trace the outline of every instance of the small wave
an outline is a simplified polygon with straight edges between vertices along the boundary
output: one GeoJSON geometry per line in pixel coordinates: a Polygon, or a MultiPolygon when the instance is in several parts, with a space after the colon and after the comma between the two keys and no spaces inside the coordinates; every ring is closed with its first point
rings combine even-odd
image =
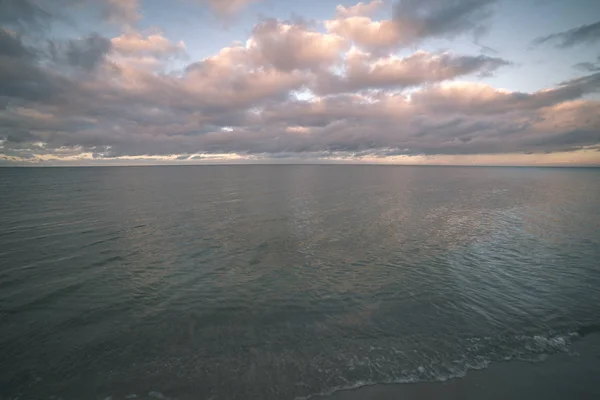
{"type": "MultiPolygon", "coordinates": [[[[307,400],[315,397],[328,396],[340,391],[346,391],[353,390],[368,386],[373,386],[381,383],[382,382],[364,381],[356,381],[358,382],[344,386],[333,387],[325,392],[321,392],[317,394],[313,394],[306,396],[300,396],[295,398],[294,400],[307,400]]],[[[408,382],[401,382],[404,383],[410,383],[408,382]]]]}
{"type": "MultiPolygon", "coordinates": [[[[201,385],[194,390],[214,395],[214,400],[232,398],[246,390],[257,391],[277,388],[277,398],[301,400],[316,399],[336,393],[379,384],[406,384],[422,382],[441,382],[465,377],[470,371],[486,369],[490,364],[509,361],[543,362],[550,354],[570,352],[572,342],[581,337],[580,331],[589,332],[592,328],[580,329],[568,333],[540,335],[504,335],[493,337],[475,337],[459,339],[422,342],[411,341],[402,349],[402,338],[376,338],[360,340],[310,341],[294,348],[284,343],[276,345],[271,342],[264,346],[250,346],[245,358],[242,362],[237,352],[233,358],[225,354],[202,354],[202,376],[214,376],[222,371],[248,371],[248,365],[257,366],[239,379],[237,375],[218,375],[225,378],[216,384],[201,385]],[[281,368],[276,369],[269,368],[275,359],[281,368]],[[443,343],[449,343],[457,347],[442,349],[443,343]]],[[[168,385],[160,387],[133,388],[129,393],[138,393],[137,398],[166,400],[175,398],[168,385]]],[[[158,372],[165,361],[160,359],[160,363],[141,365],[139,370],[131,371],[132,377],[158,372]]],[[[169,366],[167,371],[181,370],[188,366],[199,367],[197,357],[189,360],[179,359],[174,366],[169,366]]],[[[112,392],[113,399],[123,399],[124,392],[117,396],[112,392]]]]}
{"type": "Polygon", "coordinates": [[[443,382],[453,379],[464,378],[469,371],[481,370],[486,368],[494,362],[519,361],[526,362],[544,362],[549,355],[569,352],[573,339],[579,338],[591,333],[600,332],[600,325],[584,327],[575,332],[551,336],[536,335],[532,336],[516,336],[512,339],[520,345],[502,355],[493,352],[486,356],[478,355],[480,349],[492,345],[495,339],[490,337],[478,338],[473,338],[468,341],[474,344],[470,349],[478,349],[472,354],[467,354],[465,359],[452,361],[453,368],[446,366],[420,366],[410,371],[404,371],[402,375],[390,379],[368,380],[359,380],[342,385],[332,387],[320,392],[304,396],[295,397],[295,400],[304,400],[332,395],[336,392],[354,390],[363,387],[384,384],[403,384],[423,382],[443,382]]]}
{"type": "Polygon", "coordinates": [[[455,373],[441,374],[434,373],[422,366],[408,375],[388,380],[375,381],[367,380],[361,380],[345,385],[333,387],[328,390],[306,396],[297,397],[293,400],[307,400],[313,398],[328,396],[341,391],[346,391],[355,390],[364,387],[379,385],[404,384],[409,384],[421,382],[443,382],[454,379],[464,378],[469,370],[481,370],[487,367],[490,363],[488,360],[475,362],[471,365],[467,365],[463,370],[457,370],[455,373]]]}

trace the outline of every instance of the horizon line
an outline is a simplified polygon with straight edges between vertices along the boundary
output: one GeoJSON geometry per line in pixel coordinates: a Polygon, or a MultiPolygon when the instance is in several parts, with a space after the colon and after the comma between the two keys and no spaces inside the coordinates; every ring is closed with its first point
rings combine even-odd
{"type": "Polygon", "coordinates": [[[472,164],[397,164],[375,163],[345,163],[341,162],[325,163],[266,163],[215,163],[193,164],[173,164],[169,163],[161,164],[91,164],[85,165],[81,164],[77,165],[60,164],[50,165],[36,165],[26,164],[0,165],[0,168],[17,168],[21,169],[36,168],[104,168],[119,167],[123,168],[130,167],[212,167],[251,166],[365,166],[388,167],[446,167],[475,168],[479,167],[488,168],[600,168],[600,164],[587,164],[577,165],[573,164],[569,165],[565,164],[547,165],[528,165],[520,164],[510,165],[482,164],[478,165],[472,164]]]}

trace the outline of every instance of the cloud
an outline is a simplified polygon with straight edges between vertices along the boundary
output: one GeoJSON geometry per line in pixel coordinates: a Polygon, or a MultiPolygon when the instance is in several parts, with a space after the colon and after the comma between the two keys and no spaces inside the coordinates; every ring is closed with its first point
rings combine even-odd
{"type": "Polygon", "coordinates": [[[68,81],[57,74],[44,69],[39,65],[37,53],[34,49],[30,49],[23,44],[21,37],[12,34],[0,28],[0,109],[5,108],[10,99],[16,99],[30,101],[37,101],[58,99],[61,95],[70,85],[68,81]]]}
{"type": "Polygon", "coordinates": [[[5,26],[10,26],[20,30],[31,29],[40,29],[48,27],[53,20],[59,17],[62,7],[75,4],[78,1],[58,0],[49,0],[45,2],[37,0],[0,0],[0,23],[5,26]]]}
{"type": "Polygon", "coordinates": [[[430,37],[452,37],[467,32],[474,32],[479,35],[485,27],[484,23],[491,16],[491,6],[497,2],[494,0],[400,0],[395,7],[394,19],[409,41],[430,37]]]}
{"type": "Polygon", "coordinates": [[[140,10],[141,8],[138,0],[0,0],[0,24],[6,27],[11,27],[20,31],[47,31],[55,22],[68,22],[72,24],[77,24],[77,18],[70,15],[74,11],[78,11],[81,7],[86,7],[101,15],[103,19],[109,22],[121,25],[132,25],[141,18],[140,10]]]}
{"type": "Polygon", "coordinates": [[[552,43],[559,48],[566,48],[585,44],[589,45],[600,41],[600,21],[595,23],[585,25],[566,31],[552,34],[535,39],[532,43],[535,47],[546,43],[552,43]]]}
{"type": "Polygon", "coordinates": [[[229,16],[238,12],[242,9],[247,6],[251,3],[261,1],[259,0],[193,0],[195,1],[208,4],[216,13],[222,16],[229,16]]]}
{"type": "MultiPolygon", "coordinates": [[[[98,65],[102,63],[106,55],[108,54],[112,47],[110,40],[109,40],[94,33],[82,39],[68,41],[64,53],[67,62],[72,66],[82,68],[89,71],[95,69],[98,65]]],[[[56,47],[54,47],[54,51],[56,51],[56,47]]]]}
{"type": "Polygon", "coordinates": [[[491,73],[498,68],[511,63],[502,59],[485,56],[461,56],[450,53],[441,53],[435,54],[423,51],[418,51],[409,56],[402,58],[391,56],[373,59],[372,55],[355,50],[347,54],[344,76],[330,73],[321,75],[317,78],[316,91],[320,93],[335,93],[369,89],[394,89],[410,87],[453,79],[460,76],[475,73],[486,75],[491,73]]]}
{"type": "Polygon", "coordinates": [[[140,56],[165,57],[181,55],[185,53],[186,49],[185,43],[181,41],[178,43],[173,43],[160,33],[155,33],[144,36],[140,33],[131,31],[111,39],[112,46],[117,53],[124,56],[140,56]]]}
{"type": "MultiPolygon", "coordinates": [[[[286,157],[290,158],[329,157],[335,159],[413,157],[420,155],[440,155],[574,150],[599,143],[599,102],[577,100],[584,95],[598,89],[600,79],[597,74],[564,83],[555,88],[530,94],[498,90],[484,84],[446,83],[420,88],[409,93],[379,91],[361,94],[338,94],[302,101],[288,95],[306,84],[307,73],[296,70],[279,70],[273,66],[255,65],[257,59],[251,46],[234,46],[189,67],[181,76],[162,76],[127,65],[115,70],[98,70],[96,80],[68,83],[60,96],[68,101],[53,98],[21,97],[28,106],[10,106],[1,116],[4,153],[11,156],[60,157],[65,154],[95,154],[96,159],[127,157],[166,157],[172,154],[237,154],[246,157],[286,157]]],[[[450,65],[477,66],[490,60],[468,59],[457,62],[448,54],[417,53],[407,58],[443,61],[449,56],[450,65]]],[[[21,57],[31,57],[25,48],[9,51],[21,57]]],[[[48,79],[53,77],[50,71],[39,70],[48,79]]]]}
{"type": "Polygon", "coordinates": [[[438,37],[451,38],[467,32],[472,32],[476,37],[480,37],[487,28],[485,23],[491,14],[491,7],[496,0],[402,0],[395,4],[393,18],[388,20],[375,21],[371,19],[365,9],[372,8],[373,2],[368,5],[360,4],[348,9],[344,7],[339,9],[335,19],[325,21],[326,29],[330,32],[343,36],[358,46],[372,52],[384,52],[417,43],[428,38],[438,37]]]}
{"type": "Polygon", "coordinates": [[[249,49],[256,55],[256,62],[271,65],[280,70],[285,71],[300,69],[315,69],[330,66],[340,59],[341,53],[350,46],[342,37],[334,34],[324,34],[310,29],[302,24],[295,24],[269,19],[257,25],[253,30],[252,35],[248,42],[249,49]]]}
{"type": "Polygon", "coordinates": [[[141,18],[140,9],[140,5],[138,0],[103,0],[105,1],[103,13],[107,20],[114,23],[127,25],[132,24],[139,20],[141,18]]]}
{"type": "Polygon", "coordinates": [[[588,72],[600,72],[600,56],[599,56],[596,62],[583,62],[575,64],[573,67],[580,70],[588,72]]]}
{"type": "Polygon", "coordinates": [[[190,96],[200,99],[201,103],[212,109],[223,109],[239,107],[252,107],[255,102],[285,97],[290,90],[297,89],[304,85],[305,77],[300,72],[292,70],[281,70],[269,65],[255,65],[253,52],[244,47],[239,46],[224,49],[218,54],[188,67],[185,74],[180,81],[172,77],[171,82],[175,85],[182,83],[190,96]]]}
{"type": "Polygon", "coordinates": [[[585,95],[600,91],[600,73],[597,73],[562,83],[556,87],[532,93],[511,92],[504,90],[498,90],[488,85],[465,82],[449,83],[426,88],[413,94],[411,98],[414,103],[426,105],[430,109],[438,113],[453,113],[486,115],[503,114],[520,110],[536,110],[557,105],[566,102],[579,99],[585,95]]]}
{"type": "MultiPolygon", "coordinates": [[[[14,28],[0,29],[0,159],[6,162],[165,162],[271,160],[383,161],[420,162],[492,154],[591,152],[600,145],[600,102],[591,100],[600,89],[600,72],[589,73],[546,89],[529,93],[504,90],[486,84],[460,80],[488,75],[511,63],[501,57],[406,49],[402,56],[392,53],[393,46],[417,43],[431,37],[443,37],[475,31],[493,3],[481,1],[427,1],[421,5],[408,1],[396,6],[394,19],[376,22],[369,17],[380,4],[376,1],[337,9],[337,18],[326,22],[326,30],[302,21],[263,20],[250,31],[246,41],[232,44],[203,59],[187,61],[184,42],[173,41],[162,32],[138,32],[129,27],[114,38],[92,33],[77,38],[36,40],[14,28]]],[[[121,9],[125,21],[134,21],[139,17],[121,9]]]]}
{"type": "Polygon", "coordinates": [[[340,19],[359,16],[369,16],[373,14],[383,6],[384,2],[381,0],[374,0],[368,3],[360,2],[354,6],[346,7],[342,5],[338,5],[336,8],[336,18],[340,19]]]}
{"type": "Polygon", "coordinates": [[[341,36],[352,42],[357,46],[371,52],[389,51],[400,46],[403,40],[402,33],[397,23],[391,20],[373,21],[371,18],[362,16],[353,16],[350,17],[325,21],[325,26],[328,32],[341,36]]]}
{"type": "Polygon", "coordinates": [[[26,48],[22,43],[20,37],[15,34],[8,31],[0,28],[0,55],[4,57],[14,58],[18,59],[25,58],[29,58],[33,57],[33,52],[26,48]]]}
{"type": "Polygon", "coordinates": [[[397,96],[388,95],[379,99],[361,99],[354,96],[343,98],[327,98],[316,104],[298,104],[281,106],[271,111],[267,119],[270,124],[291,124],[307,128],[301,135],[290,135],[278,151],[299,152],[322,150],[369,154],[378,154],[382,156],[429,154],[482,154],[573,150],[585,146],[597,144],[600,139],[600,120],[596,115],[600,109],[599,102],[570,102],[536,110],[524,111],[516,107],[504,110],[512,117],[472,113],[464,114],[451,112],[452,103],[448,103],[448,110],[440,115],[440,102],[434,108],[425,102],[417,102],[397,96]]]}

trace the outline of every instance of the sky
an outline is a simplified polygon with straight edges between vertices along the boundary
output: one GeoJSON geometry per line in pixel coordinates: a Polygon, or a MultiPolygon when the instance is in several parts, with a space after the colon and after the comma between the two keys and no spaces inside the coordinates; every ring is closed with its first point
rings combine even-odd
{"type": "Polygon", "coordinates": [[[375,0],[366,2],[327,0],[0,0],[0,165],[99,165],[257,163],[359,163],[457,165],[600,165],[600,0],[375,0]]]}

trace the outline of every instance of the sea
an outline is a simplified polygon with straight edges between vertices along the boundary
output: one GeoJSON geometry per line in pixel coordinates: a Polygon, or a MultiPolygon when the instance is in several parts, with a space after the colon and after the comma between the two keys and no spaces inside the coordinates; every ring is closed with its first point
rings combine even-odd
{"type": "Polygon", "coordinates": [[[534,168],[325,165],[238,165],[50,168],[0,168],[0,399],[285,399],[296,400],[323,397],[340,390],[381,383],[437,382],[460,377],[495,363],[542,362],[556,354],[569,353],[574,342],[600,331],[600,168],[534,168]]]}

